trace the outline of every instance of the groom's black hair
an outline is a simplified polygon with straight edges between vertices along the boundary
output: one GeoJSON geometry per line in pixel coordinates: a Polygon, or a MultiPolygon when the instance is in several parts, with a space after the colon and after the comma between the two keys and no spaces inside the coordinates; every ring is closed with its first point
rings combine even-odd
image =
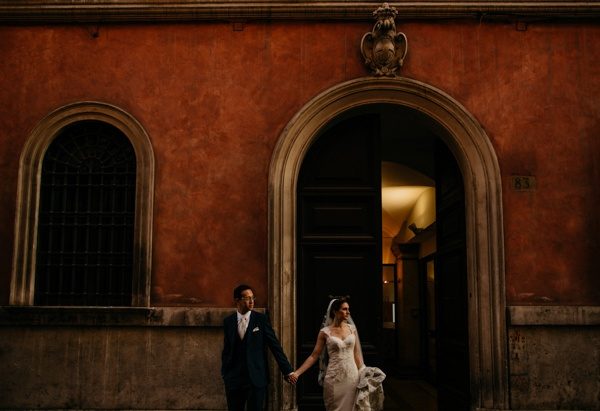
{"type": "Polygon", "coordinates": [[[242,292],[249,289],[253,291],[253,289],[252,287],[245,284],[240,284],[234,289],[233,294],[234,300],[237,300],[241,298],[242,296],[242,292]]]}

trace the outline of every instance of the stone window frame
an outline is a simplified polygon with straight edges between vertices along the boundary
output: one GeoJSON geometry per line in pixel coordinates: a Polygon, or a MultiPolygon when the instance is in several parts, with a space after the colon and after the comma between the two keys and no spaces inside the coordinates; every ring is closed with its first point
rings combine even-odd
{"type": "Polygon", "coordinates": [[[55,110],[39,122],[30,134],[23,148],[20,159],[17,193],[14,249],[9,304],[13,306],[34,306],[36,249],[42,161],[49,145],[65,126],[84,120],[96,120],[112,125],[118,129],[128,138],[134,149],[136,160],[136,204],[135,208],[133,266],[131,307],[150,307],[151,264],[152,258],[152,229],[155,163],[153,149],[148,135],[140,123],[132,115],[117,107],[103,102],[85,101],[66,105],[55,110]]]}
{"type": "MultiPolygon", "coordinates": [[[[488,136],[473,116],[457,101],[436,87],[411,79],[401,77],[393,79],[366,77],[348,81],[332,87],[309,101],[290,121],[281,134],[272,155],[269,176],[269,308],[273,325],[280,338],[284,350],[292,358],[296,357],[296,187],[299,170],[310,146],[321,130],[332,120],[351,109],[367,104],[395,104],[416,110],[428,116],[439,128],[438,133],[454,154],[464,178],[466,208],[469,344],[472,409],[477,411],[509,409],[508,356],[505,287],[501,176],[497,157],[488,136]]],[[[270,393],[270,401],[277,410],[296,410],[296,401],[294,389],[276,380],[270,393]]]]}

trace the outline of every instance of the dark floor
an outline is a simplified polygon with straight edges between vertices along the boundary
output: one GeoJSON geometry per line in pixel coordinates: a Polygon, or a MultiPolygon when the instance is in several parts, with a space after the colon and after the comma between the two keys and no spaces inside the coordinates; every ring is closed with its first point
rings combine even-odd
{"type": "Polygon", "coordinates": [[[384,411],[436,411],[437,409],[435,388],[427,382],[421,380],[401,379],[388,376],[384,381],[384,392],[385,396],[384,411]]]}

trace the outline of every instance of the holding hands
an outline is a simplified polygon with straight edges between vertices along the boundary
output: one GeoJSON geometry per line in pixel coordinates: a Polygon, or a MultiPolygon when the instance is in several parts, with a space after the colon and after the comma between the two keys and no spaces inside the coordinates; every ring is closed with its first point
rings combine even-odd
{"type": "Polygon", "coordinates": [[[285,376],[285,380],[289,383],[293,385],[294,385],[297,383],[298,379],[298,374],[295,372],[293,372],[285,376]]]}
{"type": "Polygon", "coordinates": [[[301,375],[315,363],[317,362],[326,342],[326,335],[321,331],[318,336],[316,345],[313,351],[301,366],[297,369],[291,373],[286,376],[286,381],[293,385],[295,385],[301,375]]]}

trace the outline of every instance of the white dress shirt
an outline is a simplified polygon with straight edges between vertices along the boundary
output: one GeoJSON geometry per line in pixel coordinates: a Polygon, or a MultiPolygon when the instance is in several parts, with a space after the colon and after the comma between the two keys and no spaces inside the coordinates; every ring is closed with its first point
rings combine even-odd
{"type": "Polygon", "coordinates": [[[237,313],[238,333],[242,340],[244,336],[248,326],[250,317],[251,311],[246,312],[248,313],[242,314],[238,311],[237,313]]]}

